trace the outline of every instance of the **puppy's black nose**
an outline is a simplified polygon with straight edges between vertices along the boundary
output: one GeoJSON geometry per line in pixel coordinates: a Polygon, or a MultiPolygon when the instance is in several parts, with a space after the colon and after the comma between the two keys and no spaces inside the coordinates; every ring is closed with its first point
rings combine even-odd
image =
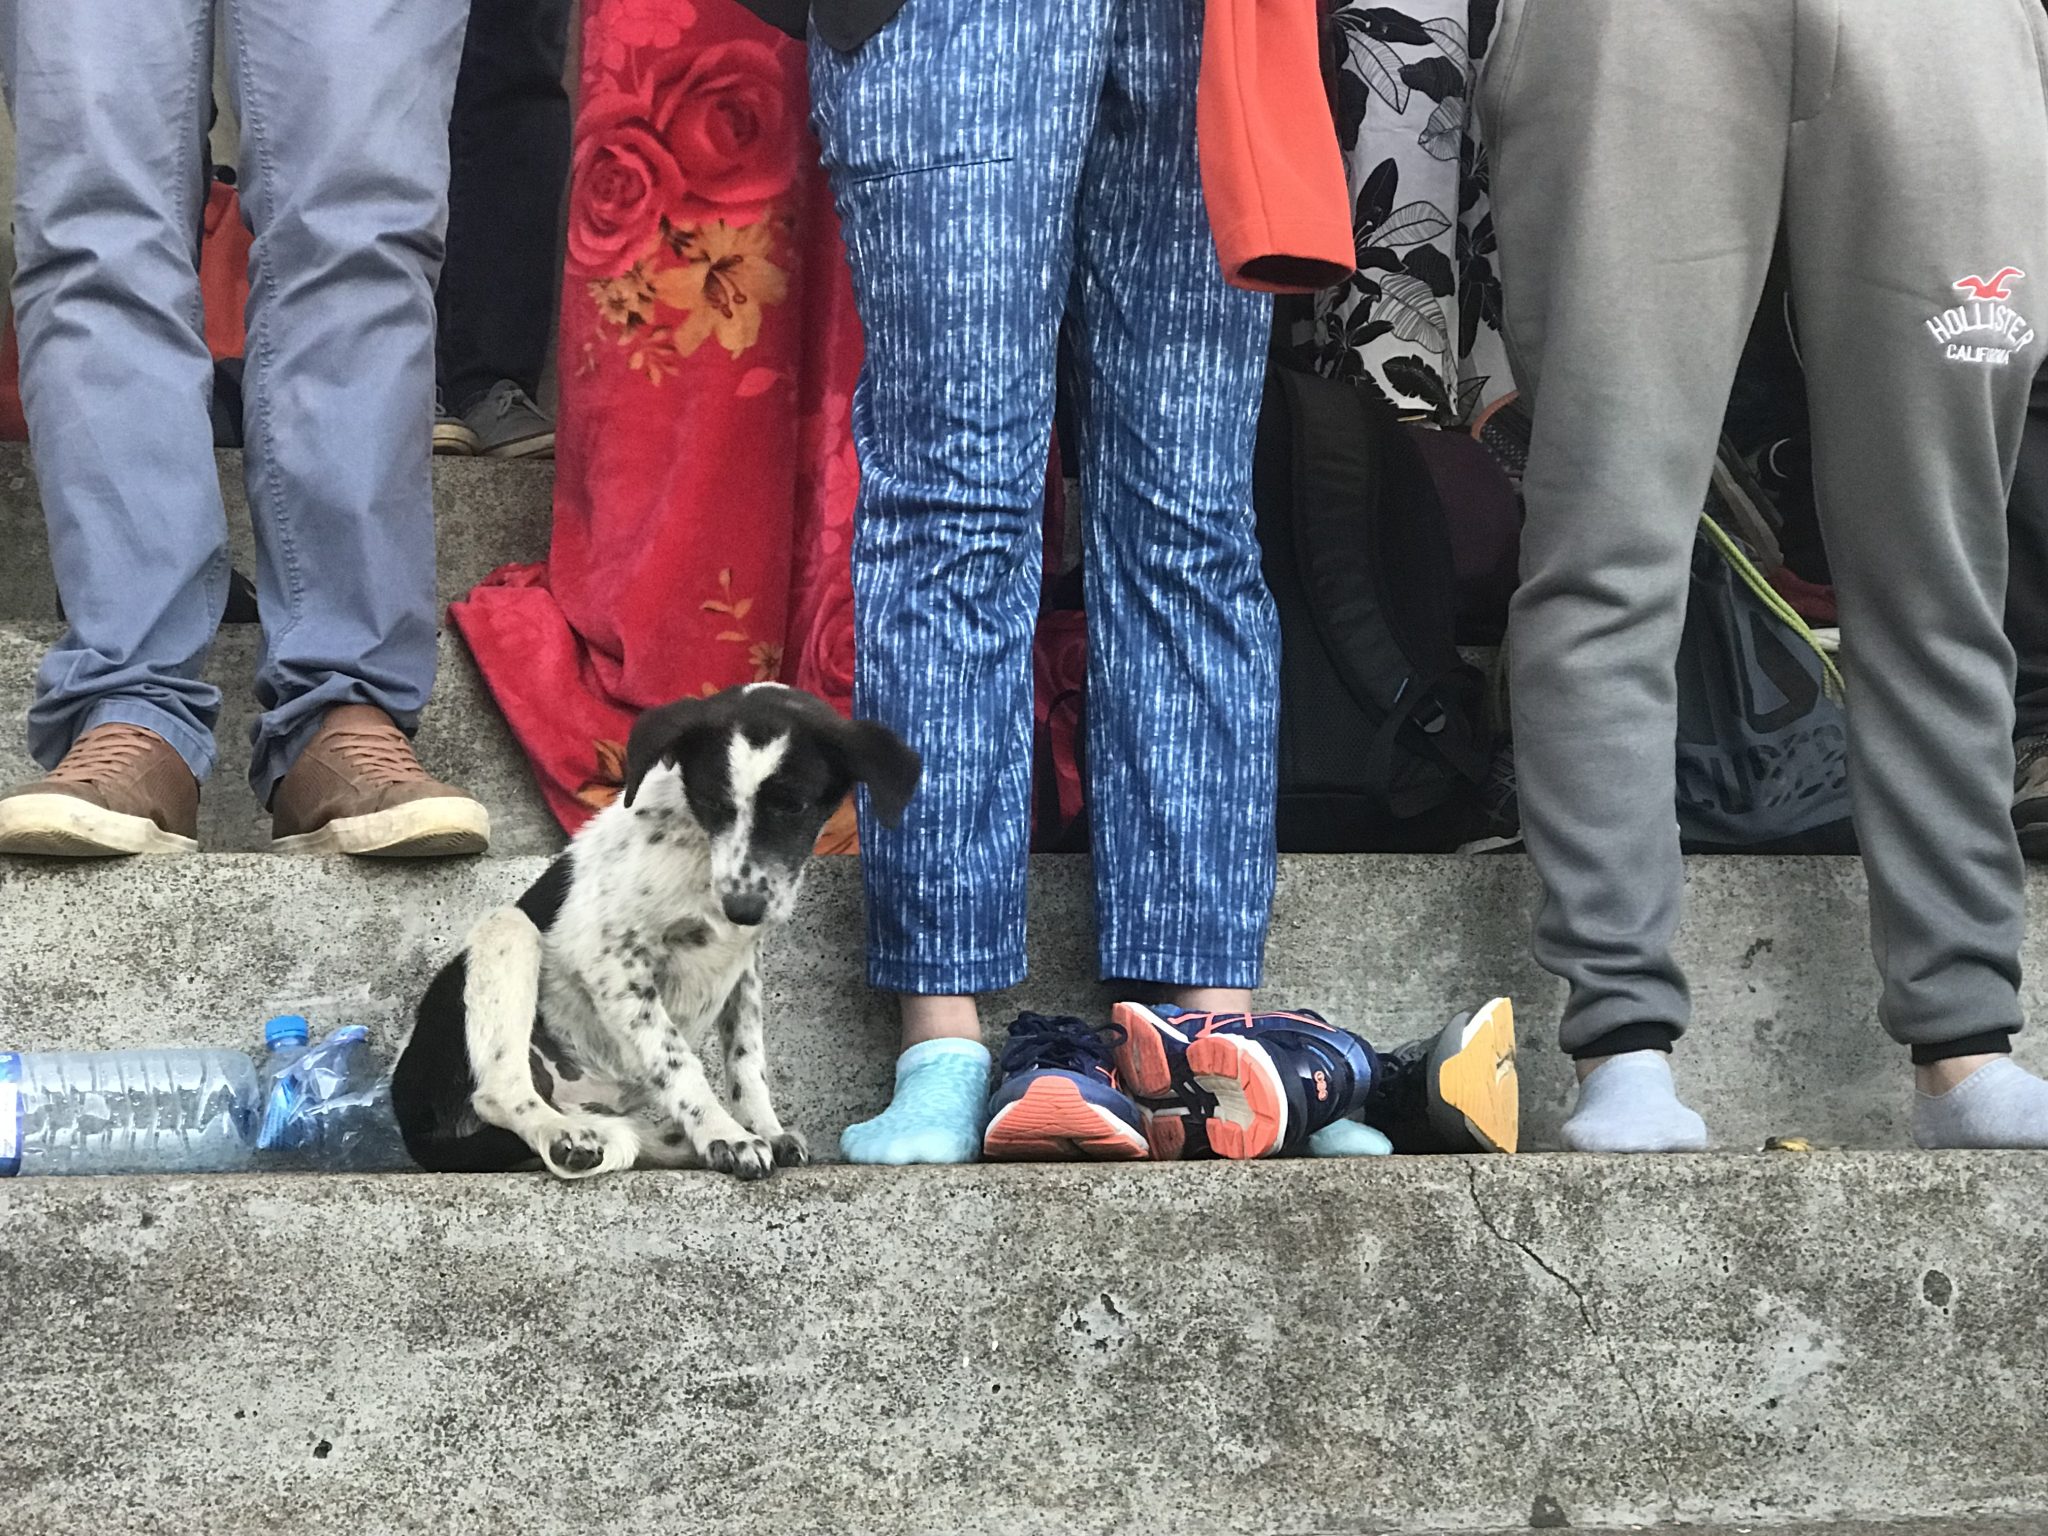
{"type": "Polygon", "coordinates": [[[765,896],[760,894],[732,894],[724,897],[722,903],[724,912],[728,920],[737,926],[757,926],[766,918],[768,902],[765,896]]]}

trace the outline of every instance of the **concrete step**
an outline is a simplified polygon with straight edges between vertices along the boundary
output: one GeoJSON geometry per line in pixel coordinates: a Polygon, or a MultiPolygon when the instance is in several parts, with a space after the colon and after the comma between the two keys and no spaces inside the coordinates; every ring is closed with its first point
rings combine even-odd
{"type": "MultiPolygon", "coordinates": [[[[546,557],[552,511],[553,465],[478,459],[436,459],[434,470],[439,586],[444,601],[463,594],[500,564],[546,557]]],[[[30,458],[26,445],[0,443],[0,544],[10,555],[0,566],[0,619],[52,620],[59,614],[49,559],[48,538],[30,458]]],[[[254,576],[253,544],[240,453],[218,454],[235,568],[254,576]]]]}
{"type": "MultiPolygon", "coordinates": [[[[429,771],[479,797],[493,815],[493,856],[541,855],[555,852],[565,841],[465,646],[453,630],[444,629],[439,636],[439,670],[435,695],[423,719],[417,746],[429,771]]],[[[200,837],[206,851],[261,851],[269,845],[269,818],[248,786],[251,729],[258,712],[251,691],[262,637],[254,626],[235,625],[220,631],[206,674],[223,692],[222,717],[217,729],[222,762],[202,794],[200,837]]],[[[9,786],[37,776],[27,752],[21,724],[32,696],[34,671],[43,654],[63,632],[58,624],[0,620],[0,783],[9,786]]]]}
{"type": "Polygon", "coordinates": [[[1549,1529],[1569,1530],[1571,1536],[2040,1536],[2041,1522],[2034,1516],[2006,1519],[1967,1516],[1874,1521],[1859,1520],[1814,1522],[1747,1519],[1740,1523],[1631,1525],[1626,1527],[1568,1527],[1525,1524],[1481,1533],[1438,1531],[1388,1531],[1385,1536],[1531,1536],[1531,1532],[1549,1529]]]}
{"type": "MultiPolygon", "coordinates": [[[[524,889],[543,864],[518,857],[421,868],[250,854],[82,866],[0,860],[0,1042],[22,1049],[250,1041],[265,1013],[312,1000],[317,1021],[366,1023],[387,1047],[396,1042],[425,983],[480,915],[524,889]]],[[[1855,860],[1724,858],[1689,862],[1688,919],[1680,953],[1694,978],[1700,1021],[1679,1056],[1680,1081],[1725,1148],[1755,1150],[1771,1135],[1801,1134],[1828,1146],[1905,1147],[1908,1082],[1903,1056],[1875,1025],[1862,875],[1855,860]]],[[[1454,1011],[1500,992],[1517,998],[1523,1051],[1525,1145],[1553,1148],[1571,1097],[1570,1070],[1552,1046],[1560,989],[1527,959],[1536,881],[1522,858],[1293,856],[1283,859],[1266,994],[1274,1002],[1316,1007],[1383,1044],[1433,1030],[1454,1011]]],[[[766,956],[771,1066],[786,1118],[830,1156],[840,1130],[886,1103],[896,1039],[890,1005],[864,988],[859,872],[852,860],[819,860],[795,922],[766,956]]],[[[985,1014],[994,1032],[1019,1008],[1101,1015],[1108,999],[1096,985],[1088,861],[1053,855],[1033,861],[1032,980],[985,1014]]],[[[2036,1017],[2048,1016],[2048,933],[2036,925],[2027,946],[2028,993],[2036,1017]]],[[[2021,1037],[2021,1060],[2048,1069],[2039,1032],[2021,1037]]],[[[2048,877],[2035,876],[2035,900],[2048,896],[2048,877]]]]}
{"type": "Polygon", "coordinates": [[[1854,1536],[2017,1536],[2047,1523],[2048,1185],[2041,1156],[1886,1153],[1811,1157],[1399,1159],[1373,1163],[810,1171],[749,1187],[704,1174],[632,1175],[568,1187],[539,1176],[22,1181],[0,1192],[0,1294],[8,1297],[8,1414],[0,1477],[19,1530],[245,1533],[702,1531],[720,1536],[1081,1536],[1210,1529],[1254,1535],[1686,1527],[1854,1536]]]}

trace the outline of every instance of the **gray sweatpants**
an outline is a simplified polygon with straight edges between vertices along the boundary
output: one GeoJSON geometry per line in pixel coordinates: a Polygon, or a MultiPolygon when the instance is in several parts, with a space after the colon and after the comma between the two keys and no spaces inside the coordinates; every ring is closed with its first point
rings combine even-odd
{"type": "Polygon", "coordinates": [[[1782,216],[1790,239],[1800,340],[1810,385],[1820,508],[1841,603],[1850,683],[1851,793],[1869,874],[1883,1024],[1900,1042],[1934,1046],[2017,1025],[2023,870],[2010,819],[2014,656],[2001,628],[2007,561],[2004,510],[2048,309],[2048,119],[2040,0],[1507,0],[1482,87],[1511,351],[1535,409],[1521,587],[1511,620],[1513,713],[1524,827],[1546,893],[1534,936],[1538,960],[1570,983],[1562,1044],[1578,1051],[1623,1025],[1687,1023],[1688,989],[1671,953],[1683,882],[1674,808],[1675,681],[1691,550],[1726,401],[1782,216]]]}
{"type": "MultiPolygon", "coordinates": [[[[226,0],[227,52],[242,129],[241,194],[254,231],[246,372],[247,478],[259,555],[256,583],[266,632],[252,779],[264,798],[331,705],[377,704],[410,729],[433,685],[436,620],[429,446],[434,374],[434,289],[446,216],[449,115],[469,0],[226,0]]],[[[0,0],[0,61],[18,134],[16,307],[24,399],[57,578],[70,629],[42,666],[30,719],[30,751],[47,767],[88,727],[119,720],[159,732],[202,778],[214,767],[218,693],[199,676],[228,587],[228,551],[208,414],[212,366],[203,334],[195,254],[204,188],[200,155],[210,104],[215,0],[0,0]]]]}

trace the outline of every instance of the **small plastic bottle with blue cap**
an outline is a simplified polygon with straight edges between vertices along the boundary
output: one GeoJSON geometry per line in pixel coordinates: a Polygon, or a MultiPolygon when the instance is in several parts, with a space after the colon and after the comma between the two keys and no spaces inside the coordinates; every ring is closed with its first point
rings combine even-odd
{"type": "Polygon", "coordinates": [[[379,1070],[368,1049],[368,1033],[362,1026],[345,1026],[312,1043],[309,1022],[299,1015],[283,1015],[267,1021],[263,1029],[267,1058],[262,1072],[256,1142],[260,1167],[336,1172],[400,1170],[414,1166],[406,1155],[391,1104],[389,1077],[379,1070]]]}
{"type": "Polygon", "coordinates": [[[297,1014],[275,1016],[264,1023],[262,1033],[266,1056],[261,1074],[266,1097],[270,1088],[309,1047],[311,1036],[309,1020],[297,1014]]]}

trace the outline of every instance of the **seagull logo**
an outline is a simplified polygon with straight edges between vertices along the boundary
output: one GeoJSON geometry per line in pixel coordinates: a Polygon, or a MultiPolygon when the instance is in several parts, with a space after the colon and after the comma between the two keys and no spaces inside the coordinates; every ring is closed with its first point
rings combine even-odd
{"type": "Polygon", "coordinates": [[[1950,363],[1999,368],[2007,367],[2036,342],[2037,333],[2031,321],[2012,304],[2012,285],[2027,275],[2016,266],[2002,266],[1991,277],[1968,276],[1955,281],[1951,287],[1965,297],[1926,321],[1929,331],[1942,350],[1942,356],[1950,363]]]}
{"type": "Polygon", "coordinates": [[[2026,275],[2022,270],[2009,266],[2001,269],[1990,279],[1974,276],[1965,277],[1952,284],[1955,289],[1966,293],[1975,300],[2005,302],[2012,298],[2010,285],[2013,280],[2024,279],[2026,275]]]}

